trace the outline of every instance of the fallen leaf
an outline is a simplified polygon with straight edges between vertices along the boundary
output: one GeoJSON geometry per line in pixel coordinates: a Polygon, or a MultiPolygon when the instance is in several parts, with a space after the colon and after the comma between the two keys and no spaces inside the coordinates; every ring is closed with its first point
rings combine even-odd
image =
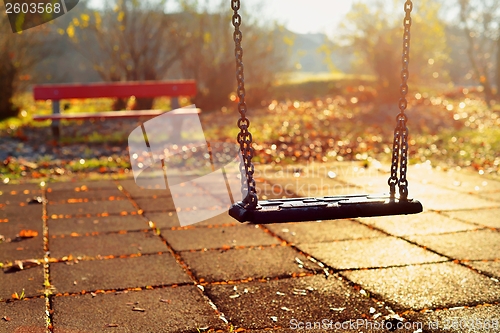
{"type": "Polygon", "coordinates": [[[145,312],[146,310],[142,308],[133,307],[132,310],[132,311],[145,312]]]}
{"type": "Polygon", "coordinates": [[[38,232],[33,230],[21,230],[18,236],[18,237],[23,238],[33,238],[38,236],[38,232]]]}
{"type": "Polygon", "coordinates": [[[332,311],[338,312],[342,312],[346,309],[345,307],[337,308],[333,308],[333,307],[329,309],[332,311]]]}

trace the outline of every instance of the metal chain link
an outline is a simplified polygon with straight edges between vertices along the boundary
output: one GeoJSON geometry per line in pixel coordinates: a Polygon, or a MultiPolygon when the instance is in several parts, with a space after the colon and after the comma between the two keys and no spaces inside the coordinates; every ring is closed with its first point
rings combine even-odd
{"type": "Polygon", "coordinates": [[[394,133],[393,152],[391,166],[391,176],[388,181],[391,197],[395,197],[396,185],[399,187],[399,200],[408,200],[408,182],[406,177],[407,173],[408,153],[409,148],[408,141],[409,131],[407,125],[407,118],[405,111],[407,108],[407,101],[406,96],[408,92],[409,65],[410,57],[410,44],[411,12],[413,8],[413,4],[411,0],[406,0],[405,5],[404,31],[403,38],[403,43],[402,64],[400,94],[399,106],[400,112],[396,119],[397,123],[394,133]],[[400,178],[398,179],[397,170],[398,172],[398,164],[400,169],[400,178]]]}
{"type": "Polygon", "coordinates": [[[240,133],[238,133],[237,140],[240,145],[242,159],[240,162],[240,171],[242,175],[242,185],[243,202],[247,208],[254,209],[257,207],[258,200],[256,192],[256,183],[254,179],[254,167],[252,160],[254,153],[252,145],[252,136],[249,130],[250,122],[246,115],[247,107],[245,101],[244,72],[243,59],[243,50],[241,45],[242,39],[242,34],[239,28],[242,22],[241,17],[238,13],[240,6],[240,0],[231,0],[231,7],[233,11],[232,22],[234,29],[233,37],[235,45],[236,70],[238,105],[238,110],[240,114],[240,118],[237,124],[240,129],[240,133]]]}

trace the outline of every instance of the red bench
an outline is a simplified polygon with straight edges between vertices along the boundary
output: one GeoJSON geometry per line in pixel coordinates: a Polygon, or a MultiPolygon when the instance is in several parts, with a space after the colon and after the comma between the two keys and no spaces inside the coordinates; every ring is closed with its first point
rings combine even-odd
{"type": "MultiPolygon", "coordinates": [[[[60,112],[60,100],[67,99],[106,98],[127,98],[134,96],[137,98],[152,98],[164,96],[171,97],[171,105],[172,109],[179,109],[178,97],[182,96],[189,97],[195,96],[197,92],[196,83],[194,80],[180,80],[178,81],[155,81],[133,82],[120,82],[76,84],[38,85],[34,87],[33,91],[35,100],[51,100],[53,112],[51,115],[37,115],[33,117],[33,121],[39,121],[52,120],[52,130],[55,138],[59,139],[60,134],[59,125],[59,120],[111,119],[128,118],[155,117],[167,111],[164,110],[119,111],[111,111],[91,113],[81,113],[73,114],[60,112]]],[[[200,113],[200,109],[183,109],[171,111],[177,114],[196,113],[200,113]]],[[[175,128],[179,129],[181,124],[175,128]]]]}

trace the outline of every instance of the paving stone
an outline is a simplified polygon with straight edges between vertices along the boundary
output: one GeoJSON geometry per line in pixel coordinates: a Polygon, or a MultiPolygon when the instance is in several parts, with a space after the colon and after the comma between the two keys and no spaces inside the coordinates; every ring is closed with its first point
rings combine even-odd
{"type": "Polygon", "coordinates": [[[118,198],[122,199],[126,199],[125,193],[121,192],[115,185],[115,188],[107,188],[99,190],[80,191],[70,190],[61,190],[48,192],[46,196],[50,203],[55,203],[68,202],[68,200],[88,199],[92,201],[105,200],[114,200],[118,198]]]}
{"type": "Polygon", "coordinates": [[[416,235],[435,234],[471,230],[479,228],[478,226],[458,221],[434,212],[426,212],[418,214],[366,218],[358,218],[361,222],[378,228],[396,236],[416,235]]]}
{"type": "Polygon", "coordinates": [[[378,237],[384,237],[385,234],[349,220],[337,220],[333,221],[309,222],[278,224],[272,224],[265,226],[282,238],[294,244],[313,243],[326,242],[338,240],[378,237]]]}
{"type": "Polygon", "coordinates": [[[99,294],[93,298],[90,294],[66,297],[54,297],[53,302],[54,333],[83,332],[103,332],[107,331],[118,332],[165,332],[172,333],[197,332],[197,328],[209,327],[216,330],[225,328],[225,324],[217,317],[215,312],[208,304],[206,300],[195,286],[185,286],[174,288],[164,288],[153,290],[147,290],[117,294],[99,294]],[[131,310],[135,307],[144,309],[144,312],[131,310]],[[105,328],[110,324],[117,324],[116,328],[105,328]]]}
{"type": "Polygon", "coordinates": [[[415,195],[415,198],[421,202],[425,210],[435,210],[442,211],[464,209],[474,209],[498,207],[498,202],[483,199],[475,195],[463,193],[451,190],[444,189],[437,191],[432,184],[424,186],[429,188],[427,190],[424,194],[415,195]]]}
{"type": "Polygon", "coordinates": [[[207,281],[218,281],[239,280],[249,278],[263,278],[281,276],[309,272],[320,268],[289,247],[277,246],[279,247],[235,249],[225,251],[217,250],[202,252],[182,252],[181,256],[188,266],[198,279],[202,278],[207,281]],[[305,264],[308,269],[300,268],[294,258],[298,258],[305,264]]]}
{"type": "Polygon", "coordinates": [[[111,189],[115,189],[118,187],[115,181],[109,180],[100,180],[98,181],[76,181],[47,183],[47,191],[91,191],[97,191],[111,189]]]}
{"type": "MultiPolygon", "coordinates": [[[[197,227],[201,226],[224,225],[231,225],[242,224],[228,215],[229,206],[226,211],[217,210],[221,207],[214,206],[210,207],[202,207],[201,209],[189,211],[189,214],[183,216],[185,218],[184,222],[189,224],[187,226],[193,226],[197,227]],[[219,214],[208,218],[206,217],[211,215],[218,213],[219,214]],[[217,211],[213,213],[212,208],[217,211]]],[[[179,218],[179,215],[176,216],[179,218]]],[[[180,224],[180,218],[179,221],[180,224]]]]}
{"type": "Polygon", "coordinates": [[[17,218],[11,219],[7,222],[0,223],[0,234],[7,238],[15,239],[21,230],[31,230],[36,231],[40,236],[42,233],[43,225],[43,221],[41,216],[38,218],[30,218],[26,219],[21,217],[17,218]]]}
{"type": "Polygon", "coordinates": [[[302,165],[292,165],[286,168],[280,167],[264,166],[256,167],[256,178],[262,177],[279,186],[275,190],[275,195],[277,190],[286,195],[293,192],[300,196],[342,195],[360,193],[384,193],[389,191],[387,183],[389,174],[376,168],[364,168],[357,162],[344,162],[342,163],[311,163],[306,166],[302,165]],[[300,173],[295,172],[300,169],[300,173]]]}
{"type": "Polygon", "coordinates": [[[488,230],[479,230],[477,231],[466,232],[438,235],[416,236],[409,237],[411,240],[416,242],[421,245],[454,259],[467,260],[473,260],[496,259],[500,257],[500,232],[488,230]]]}
{"type": "Polygon", "coordinates": [[[72,255],[73,257],[84,256],[94,257],[99,255],[104,256],[113,255],[115,256],[142,253],[150,253],[163,252],[167,251],[167,247],[163,243],[158,236],[150,232],[131,232],[123,234],[113,234],[92,236],[74,237],[62,237],[50,238],[49,245],[51,257],[56,258],[72,255]]]}
{"type": "Polygon", "coordinates": [[[42,196],[42,192],[40,189],[30,190],[27,189],[19,192],[17,191],[9,191],[8,189],[2,190],[0,187],[0,204],[11,205],[16,205],[28,203],[30,201],[34,198],[42,196]]]}
{"type": "Polygon", "coordinates": [[[279,177],[273,178],[266,178],[270,182],[260,184],[258,192],[260,196],[283,198],[281,197],[292,197],[296,196],[305,197],[317,197],[337,195],[345,195],[359,193],[364,193],[362,188],[354,185],[329,179],[326,177],[310,177],[304,176],[296,177],[292,177],[286,178],[279,177]]]}
{"type": "Polygon", "coordinates": [[[471,262],[466,262],[465,264],[476,269],[481,272],[489,273],[489,274],[498,278],[500,278],[500,261],[469,261],[471,262]]]}
{"type": "Polygon", "coordinates": [[[265,282],[253,282],[235,285],[211,285],[205,287],[207,294],[221,312],[225,314],[227,319],[237,327],[242,327],[250,330],[268,327],[279,326],[289,329],[297,326],[299,321],[315,322],[324,320],[326,324],[366,318],[371,318],[370,308],[375,308],[377,313],[386,314],[385,310],[379,306],[369,298],[364,296],[350,287],[344,282],[334,277],[327,278],[321,275],[307,277],[276,280],[265,282]]]}
{"type": "Polygon", "coordinates": [[[175,251],[199,250],[204,249],[215,249],[229,247],[254,246],[265,245],[280,244],[279,240],[263,230],[254,225],[240,225],[242,226],[209,228],[199,228],[180,230],[168,230],[162,231],[162,234],[175,251]]]}
{"type": "Polygon", "coordinates": [[[500,209],[477,209],[473,210],[466,210],[448,211],[444,213],[451,217],[464,221],[478,224],[484,226],[496,228],[500,228],[500,209]]]}
{"type": "Polygon", "coordinates": [[[14,184],[5,184],[1,183],[0,185],[0,189],[1,195],[10,194],[14,195],[23,193],[25,191],[37,191],[41,188],[39,184],[39,183],[14,184]]]}
{"type": "Polygon", "coordinates": [[[221,214],[194,224],[195,227],[212,226],[223,226],[221,225],[227,226],[242,225],[242,223],[236,220],[229,215],[228,212],[225,212],[221,214]]]}
{"type": "Polygon", "coordinates": [[[57,292],[62,293],[66,292],[75,293],[79,292],[83,290],[88,291],[132,288],[137,287],[156,286],[178,284],[191,282],[189,276],[183,271],[181,267],[170,253],[161,255],[151,255],[129,258],[120,258],[105,260],[81,261],[77,263],[70,262],[66,263],[56,263],[50,265],[51,282],[55,287],[57,292]]]}
{"type": "Polygon", "coordinates": [[[500,305],[495,305],[491,306],[481,306],[465,308],[446,309],[423,314],[419,313],[406,316],[416,322],[421,323],[424,328],[425,332],[454,332],[459,333],[500,332],[500,305]]]}
{"type": "Polygon", "coordinates": [[[303,251],[334,268],[339,269],[385,267],[392,266],[443,261],[447,259],[418,247],[400,239],[389,237],[378,238],[313,244],[302,244],[297,246],[303,251]]]}
{"type": "MultiPolygon", "coordinates": [[[[180,222],[176,213],[176,212],[151,212],[143,214],[148,218],[155,223],[158,228],[165,229],[177,228],[181,227],[180,222]]],[[[193,227],[216,226],[231,226],[240,225],[241,223],[231,217],[227,213],[223,213],[219,215],[192,225],[193,227]]]]}
{"type": "Polygon", "coordinates": [[[7,273],[4,271],[0,271],[0,299],[6,300],[11,298],[12,294],[17,292],[20,296],[24,288],[25,296],[29,297],[39,296],[44,294],[44,284],[43,266],[37,266],[27,269],[11,273],[7,273]]]}
{"type": "Polygon", "coordinates": [[[121,180],[117,182],[123,187],[125,191],[129,193],[134,199],[144,197],[150,198],[154,196],[161,197],[167,197],[172,195],[168,189],[160,189],[159,186],[153,183],[145,189],[141,188],[135,183],[134,179],[128,179],[126,180],[121,180]]]}
{"type": "Polygon", "coordinates": [[[482,199],[492,200],[500,204],[500,191],[496,191],[498,192],[481,192],[479,193],[479,197],[484,198],[482,199]]]}
{"type": "Polygon", "coordinates": [[[7,205],[4,207],[0,208],[0,219],[18,219],[22,216],[23,219],[41,219],[43,211],[43,205],[39,204],[35,204],[33,205],[27,205],[23,206],[15,205],[7,205]]]}
{"type": "Polygon", "coordinates": [[[371,292],[379,295],[393,305],[395,309],[409,309],[420,310],[426,308],[441,308],[465,305],[471,303],[475,304],[497,302],[500,296],[500,284],[465,267],[451,263],[438,263],[436,264],[420,265],[382,269],[350,271],[342,272],[348,279],[362,286],[371,292]]]}
{"type": "Polygon", "coordinates": [[[451,190],[469,193],[479,193],[499,191],[500,189],[500,182],[487,178],[486,176],[464,170],[457,171],[453,170],[446,171],[441,171],[436,169],[424,170],[424,168],[416,169],[418,168],[412,168],[409,172],[418,177],[422,183],[430,183],[451,189],[451,190]]]}
{"type": "Polygon", "coordinates": [[[151,212],[147,212],[143,214],[151,221],[154,222],[157,228],[165,229],[166,228],[170,229],[171,228],[176,228],[180,227],[180,222],[178,219],[176,212],[161,212],[163,213],[155,212],[157,213],[151,212]]]}
{"type": "Polygon", "coordinates": [[[45,301],[43,298],[36,298],[27,300],[4,303],[0,303],[0,332],[29,333],[46,333],[45,301]],[[11,320],[2,320],[1,318],[8,318],[11,320]]]}
{"type": "MultiPolygon", "coordinates": [[[[356,186],[358,188],[352,193],[365,193],[372,194],[389,193],[389,187],[388,183],[389,174],[381,176],[369,176],[371,175],[364,176],[360,176],[349,178],[343,177],[339,177],[339,180],[348,184],[356,186]]],[[[410,184],[413,184],[410,179],[410,184]]]]}
{"type": "Polygon", "coordinates": [[[61,204],[49,204],[47,207],[48,216],[52,218],[52,215],[60,216],[58,215],[69,216],[74,217],[74,216],[90,214],[96,215],[105,213],[108,214],[119,214],[123,212],[135,212],[136,210],[132,204],[128,201],[93,201],[81,203],[61,204]]]}
{"type": "Polygon", "coordinates": [[[150,198],[140,198],[134,199],[138,206],[147,213],[150,212],[167,212],[176,210],[172,197],[162,197],[154,198],[148,197],[150,198]]]}
{"type": "Polygon", "coordinates": [[[0,243],[0,262],[11,262],[15,260],[32,259],[39,259],[43,258],[44,254],[43,247],[43,239],[42,234],[38,234],[36,237],[27,239],[22,239],[18,241],[4,242],[0,243]]]}
{"type": "Polygon", "coordinates": [[[96,232],[104,233],[109,232],[116,232],[124,230],[129,231],[149,229],[149,226],[147,222],[142,216],[136,215],[129,215],[125,216],[112,216],[88,218],[74,218],[51,220],[48,221],[49,230],[51,235],[60,235],[62,234],[67,235],[74,233],[82,234],[96,232]]]}

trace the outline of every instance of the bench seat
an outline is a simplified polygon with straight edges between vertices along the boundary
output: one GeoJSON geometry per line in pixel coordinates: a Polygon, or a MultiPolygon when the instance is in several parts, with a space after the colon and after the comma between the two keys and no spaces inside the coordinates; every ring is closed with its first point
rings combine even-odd
{"type": "Polygon", "coordinates": [[[33,121],[58,120],[79,120],[102,119],[119,119],[132,118],[151,117],[155,117],[167,112],[180,115],[185,114],[198,114],[202,111],[196,107],[191,109],[179,109],[171,111],[160,110],[114,111],[99,112],[89,113],[56,114],[44,115],[37,115],[33,116],[33,121]]]}

